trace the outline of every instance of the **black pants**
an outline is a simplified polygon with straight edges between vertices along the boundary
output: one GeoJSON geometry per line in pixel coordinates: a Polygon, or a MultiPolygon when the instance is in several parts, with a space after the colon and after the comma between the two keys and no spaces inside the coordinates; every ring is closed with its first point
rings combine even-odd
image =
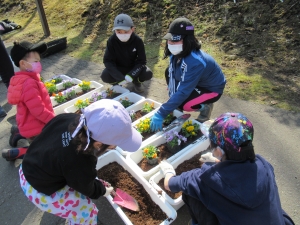
{"type": "Polygon", "coordinates": [[[14,69],[11,61],[1,38],[0,39],[0,65],[1,63],[0,70],[0,75],[4,84],[5,84],[7,88],[8,86],[11,78],[14,74],[14,69]]]}
{"type": "Polygon", "coordinates": [[[202,202],[196,199],[184,194],[182,194],[182,200],[184,201],[188,208],[190,214],[193,221],[199,225],[217,225],[220,223],[219,222],[216,216],[204,206],[202,202]]]}
{"type": "MultiPolygon", "coordinates": [[[[116,80],[105,67],[101,75],[101,78],[105,83],[114,84],[118,83],[124,80],[125,76],[132,68],[130,68],[118,67],[118,69],[124,76],[123,80],[116,80]]],[[[151,79],[153,75],[152,71],[146,66],[144,66],[140,73],[137,77],[133,79],[133,83],[138,82],[143,82],[151,79]]]]}
{"type": "MultiPolygon", "coordinates": [[[[218,93],[212,92],[204,88],[200,87],[196,87],[191,93],[189,97],[183,102],[181,104],[178,108],[185,111],[198,111],[200,107],[201,104],[206,104],[213,103],[219,100],[222,95],[218,93]]],[[[169,66],[165,71],[165,77],[167,85],[168,85],[169,81],[169,66]]]]}

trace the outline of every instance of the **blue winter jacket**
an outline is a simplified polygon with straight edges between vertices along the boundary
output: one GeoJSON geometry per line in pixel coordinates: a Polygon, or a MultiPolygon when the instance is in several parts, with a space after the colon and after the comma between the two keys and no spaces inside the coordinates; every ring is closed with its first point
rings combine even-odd
{"type": "Polygon", "coordinates": [[[170,58],[169,73],[169,82],[168,86],[170,99],[159,108],[158,113],[164,118],[170,113],[183,103],[190,95],[195,88],[198,87],[204,88],[212,92],[222,94],[226,83],[226,79],[219,66],[213,58],[208,54],[201,50],[197,50],[192,52],[191,54],[184,58],[178,63],[176,58],[172,54],[170,58]]]}
{"type": "Polygon", "coordinates": [[[172,177],[169,181],[169,187],[172,192],[177,192],[182,191],[187,195],[200,200],[210,211],[216,215],[219,221],[220,225],[290,225],[294,224],[288,215],[282,210],[277,187],[275,180],[274,169],[265,159],[258,155],[254,163],[249,161],[243,162],[238,162],[230,160],[224,161],[217,164],[210,163],[206,163],[200,168],[183,173],[179,176],[172,177]]]}

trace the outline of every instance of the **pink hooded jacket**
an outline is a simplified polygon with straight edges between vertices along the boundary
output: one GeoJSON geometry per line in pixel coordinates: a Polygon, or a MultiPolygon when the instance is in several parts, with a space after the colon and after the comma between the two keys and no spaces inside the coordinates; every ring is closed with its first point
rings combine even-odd
{"type": "Polygon", "coordinates": [[[40,80],[40,75],[33,72],[19,71],[11,78],[7,96],[9,103],[13,105],[17,105],[17,111],[16,118],[18,127],[21,135],[27,138],[33,137],[40,134],[44,126],[55,116],[51,102],[50,97],[45,86],[40,80]]]}

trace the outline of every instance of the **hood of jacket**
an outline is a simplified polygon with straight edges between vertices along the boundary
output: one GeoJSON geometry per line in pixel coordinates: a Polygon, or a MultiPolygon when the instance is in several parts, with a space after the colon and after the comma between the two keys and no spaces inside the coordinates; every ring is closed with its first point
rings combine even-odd
{"type": "Polygon", "coordinates": [[[271,166],[261,157],[257,155],[255,162],[251,163],[249,160],[245,162],[238,162],[229,160],[219,163],[214,166],[203,165],[207,167],[207,169],[201,176],[201,180],[212,189],[216,192],[235,203],[248,208],[255,208],[263,203],[268,195],[270,191],[270,180],[265,178],[272,175],[271,166]]]}
{"type": "Polygon", "coordinates": [[[24,83],[27,79],[33,79],[39,82],[40,82],[40,74],[32,72],[20,71],[18,72],[16,72],[14,76],[11,78],[9,88],[8,86],[8,91],[7,98],[9,103],[13,105],[17,105],[20,102],[23,91],[23,87],[24,83]]]}

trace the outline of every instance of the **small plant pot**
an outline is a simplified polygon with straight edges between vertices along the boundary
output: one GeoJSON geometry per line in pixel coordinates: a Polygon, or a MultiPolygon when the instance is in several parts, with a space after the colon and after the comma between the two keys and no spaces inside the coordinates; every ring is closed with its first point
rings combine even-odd
{"type": "Polygon", "coordinates": [[[155,159],[147,159],[147,163],[151,165],[155,165],[158,164],[158,158],[153,158],[155,159]]]}
{"type": "Polygon", "coordinates": [[[181,150],[181,146],[179,145],[171,146],[171,144],[167,143],[168,151],[175,154],[176,153],[180,151],[181,150]]]}

